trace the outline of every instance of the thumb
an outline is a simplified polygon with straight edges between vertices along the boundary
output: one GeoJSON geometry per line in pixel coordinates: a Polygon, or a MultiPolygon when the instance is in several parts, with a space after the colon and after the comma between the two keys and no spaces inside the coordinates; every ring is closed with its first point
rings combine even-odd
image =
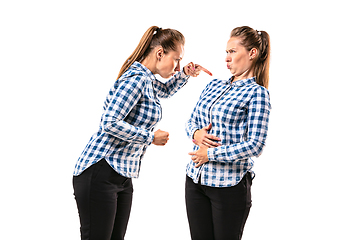
{"type": "Polygon", "coordinates": [[[205,130],[208,131],[212,128],[212,123],[209,124],[209,125],[205,127],[205,130]]]}
{"type": "Polygon", "coordinates": [[[199,146],[199,144],[197,140],[193,139],[193,141],[192,139],[193,143],[199,146]]]}

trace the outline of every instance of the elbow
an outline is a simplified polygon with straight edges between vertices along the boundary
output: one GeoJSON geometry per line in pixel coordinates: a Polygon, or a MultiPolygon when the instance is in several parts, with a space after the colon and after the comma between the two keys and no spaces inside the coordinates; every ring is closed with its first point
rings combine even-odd
{"type": "Polygon", "coordinates": [[[116,126],[116,123],[115,123],[111,121],[104,121],[102,125],[102,132],[108,134],[112,135],[117,137],[122,131],[123,133],[123,128],[122,130],[121,126],[116,126]]]}
{"type": "Polygon", "coordinates": [[[253,145],[253,156],[255,157],[259,157],[262,153],[265,146],[265,144],[261,142],[254,142],[253,145]]]}
{"type": "Polygon", "coordinates": [[[109,133],[112,123],[108,121],[104,121],[102,124],[102,131],[106,133],[109,133]]]}
{"type": "Polygon", "coordinates": [[[248,158],[249,157],[258,157],[262,154],[265,144],[261,142],[257,141],[249,141],[247,147],[240,150],[240,151],[244,153],[241,153],[248,158]]]}

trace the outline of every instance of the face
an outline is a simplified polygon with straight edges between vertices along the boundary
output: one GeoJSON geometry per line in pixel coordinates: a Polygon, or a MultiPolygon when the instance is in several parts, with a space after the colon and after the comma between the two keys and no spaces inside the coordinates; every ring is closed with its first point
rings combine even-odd
{"type": "Polygon", "coordinates": [[[227,64],[227,67],[235,78],[235,80],[238,80],[247,78],[247,77],[253,72],[249,71],[252,64],[253,52],[253,50],[257,49],[253,49],[249,51],[239,43],[242,43],[238,37],[231,37],[228,42],[226,51],[227,55],[225,60],[227,64]]]}
{"type": "Polygon", "coordinates": [[[163,52],[159,53],[159,51],[157,54],[158,60],[156,68],[157,68],[157,73],[163,78],[169,78],[173,76],[176,72],[180,71],[180,61],[182,60],[184,53],[184,46],[180,44],[178,44],[177,49],[176,51],[170,51],[165,54],[163,52]]]}

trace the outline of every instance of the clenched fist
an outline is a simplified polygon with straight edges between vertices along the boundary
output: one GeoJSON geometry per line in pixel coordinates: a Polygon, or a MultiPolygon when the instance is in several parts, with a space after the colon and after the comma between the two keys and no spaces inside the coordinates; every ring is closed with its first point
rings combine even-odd
{"type": "Polygon", "coordinates": [[[160,129],[158,130],[154,133],[154,138],[152,143],[155,145],[162,146],[164,146],[166,144],[169,139],[169,133],[161,130],[160,129]]]}

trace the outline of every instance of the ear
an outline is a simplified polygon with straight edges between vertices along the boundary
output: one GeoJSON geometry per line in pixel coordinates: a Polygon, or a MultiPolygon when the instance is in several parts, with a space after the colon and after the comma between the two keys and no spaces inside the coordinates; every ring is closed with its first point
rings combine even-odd
{"type": "Polygon", "coordinates": [[[258,53],[258,49],[254,48],[252,48],[249,53],[250,60],[255,59],[257,57],[258,53]]]}
{"type": "Polygon", "coordinates": [[[159,62],[164,55],[164,52],[162,47],[158,47],[156,50],[156,57],[158,61],[159,59],[159,62]]]}

